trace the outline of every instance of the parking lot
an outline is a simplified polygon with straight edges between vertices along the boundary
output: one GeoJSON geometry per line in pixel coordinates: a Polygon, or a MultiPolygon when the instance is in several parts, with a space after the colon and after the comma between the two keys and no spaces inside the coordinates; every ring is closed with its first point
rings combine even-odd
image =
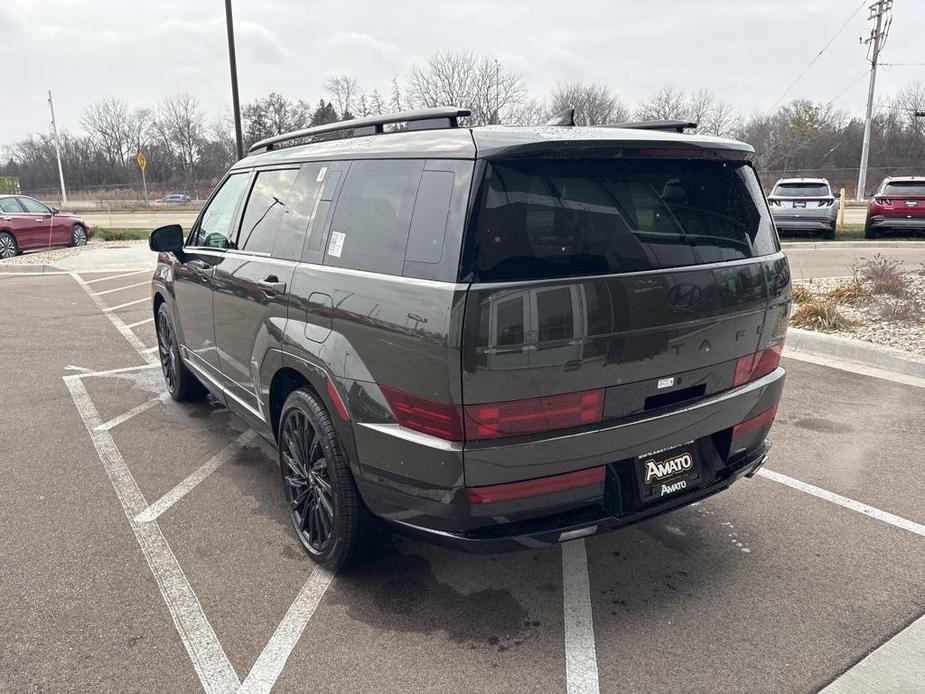
{"type": "Polygon", "coordinates": [[[274,453],[216,403],[178,404],[167,398],[160,377],[146,271],[118,271],[0,276],[0,351],[4,357],[0,468],[5,493],[0,509],[0,633],[19,635],[0,650],[1,689],[8,691],[205,691],[506,692],[815,692],[836,679],[925,613],[925,480],[920,476],[925,389],[787,358],[788,379],[767,472],[698,504],[612,534],[571,542],[555,550],[473,557],[396,536],[373,565],[336,577],[314,567],[288,528],[274,453]]]}

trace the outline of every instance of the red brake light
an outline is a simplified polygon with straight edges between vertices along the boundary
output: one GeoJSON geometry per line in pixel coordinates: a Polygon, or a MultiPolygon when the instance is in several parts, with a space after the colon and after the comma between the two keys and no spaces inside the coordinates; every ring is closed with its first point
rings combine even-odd
{"type": "Polygon", "coordinates": [[[779,366],[783,344],[780,343],[756,353],[739,358],[736,363],[733,386],[738,386],[769,374],[779,366]]]}
{"type": "Polygon", "coordinates": [[[574,427],[599,422],[603,417],[604,389],[598,389],[567,394],[487,404],[465,406],[465,432],[468,440],[487,439],[574,427]]]}
{"type": "Polygon", "coordinates": [[[703,158],[706,154],[704,149],[690,147],[678,148],[666,148],[642,148],[635,151],[635,155],[641,157],[676,158],[703,158]]]}
{"type": "Polygon", "coordinates": [[[579,471],[519,482],[477,487],[466,488],[467,501],[471,504],[478,504],[505,501],[553,493],[560,491],[602,483],[605,478],[605,466],[600,466],[579,471]]]}
{"type": "Polygon", "coordinates": [[[381,390],[398,421],[402,426],[450,441],[462,441],[464,437],[460,407],[433,401],[380,385],[381,390]]]}
{"type": "Polygon", "coordinates": [[[777,406],[775,405],[755,416],[747,419],[733,427],[732,434],[732,440],[738,438],[770,424],[774,420],[777,410],[777,406]]]}

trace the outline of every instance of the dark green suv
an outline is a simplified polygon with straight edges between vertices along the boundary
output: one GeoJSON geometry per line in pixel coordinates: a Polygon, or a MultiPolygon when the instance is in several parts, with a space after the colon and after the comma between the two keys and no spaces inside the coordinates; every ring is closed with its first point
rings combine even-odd
{"type": "Polygon", "coordinates": [[[229,170],[186,237],[176,225],[152,232],[151,249],[161,252],[152,290],[162,365],[168,389],[177,401],[201,397],[207,390],[277,447],[286,503],[298,538],[315,560],[333,569],[354,562],[381,543],[388,525],[462,548],[491,551],[551,544],[612,529],[701,499],[758,470],[768,454],[767,434],[781,396],[785,373],[779,366],[790,301],[790,273],[745,143],[660,130],[660,123],[621,127],[460,127],[465,110],[443,108],[327,125],[265,140],[229,170]]]}

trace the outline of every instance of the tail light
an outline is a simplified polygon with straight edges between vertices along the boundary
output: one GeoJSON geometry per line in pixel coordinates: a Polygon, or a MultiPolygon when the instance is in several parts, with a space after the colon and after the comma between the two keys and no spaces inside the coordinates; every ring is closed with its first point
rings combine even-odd
{"type": "Polygon", "coordinates": [[[750,355],[739,358],[736,363],[733,386],[739,386],[771,373],[779,366],[783,344],[781,343],[750,355]]]}
{"type": "Polygon", "coordinates": [[[833,205],[834,201],[835,200],[821,200],[823,201],[819,201],[819,207],[828,207],[833,205]]]}
{"type": "Polygon", "coordinates": [[[604,389],[488,404],[465,406],[465,437],[470,440],[487,439],[569,428],[599,422],[603,415],[604,389]]]}
{"type": "Polygon", "coordinates": [[[755,416],[745,420],[733,427],[732,434],[732,440],[742,437],[772,423],[776,415],[777,410],[777,406],[775,405],[755,416]]]}
{"type": "Polygon", "coordinates": [[[603,483],[605,478],[605,466],[601,466],[574,472],[519,482],[477,487],[466,488],[467,501],[471,504],[479,504],[518,499],[548,494],[603,483]]]}
{"type": "Polygon", "coordinates": [[[391,388],[379,386],[383,393],[399,424],[410,429],[451,441],[480,440],[571,428],[603,421],[604,389],[600,389],[559,395],[462,407],[436,402],[391,388]]]}
{"type": "Polygon", "coordinates": [[[887,206],[892,205],[892,199],[888,198],[879,197],[875,197],[873,202],[878,205],[885,205],[887,206]]]}
{"type": "Polygon", "coordinates": [[[460,407],[433,401],[380,385],[381,390],[399,423],[407,428],[451,441],[461,441],[465,438],[460,407]]]}

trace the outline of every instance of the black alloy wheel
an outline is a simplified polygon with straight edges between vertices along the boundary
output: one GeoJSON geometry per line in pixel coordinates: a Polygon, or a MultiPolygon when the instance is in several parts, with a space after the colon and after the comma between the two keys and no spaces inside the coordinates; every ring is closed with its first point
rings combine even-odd
{"type": "Polygon", "coordinates": [[[206,394],[206,390],[194,375],[189,371],[180,358],[179,347],[172,318],[166,304],[160,304],[157,315],[157,331],[158,353],[165,384],[172,399],[179,401],[201,400],[206,394]]]}

